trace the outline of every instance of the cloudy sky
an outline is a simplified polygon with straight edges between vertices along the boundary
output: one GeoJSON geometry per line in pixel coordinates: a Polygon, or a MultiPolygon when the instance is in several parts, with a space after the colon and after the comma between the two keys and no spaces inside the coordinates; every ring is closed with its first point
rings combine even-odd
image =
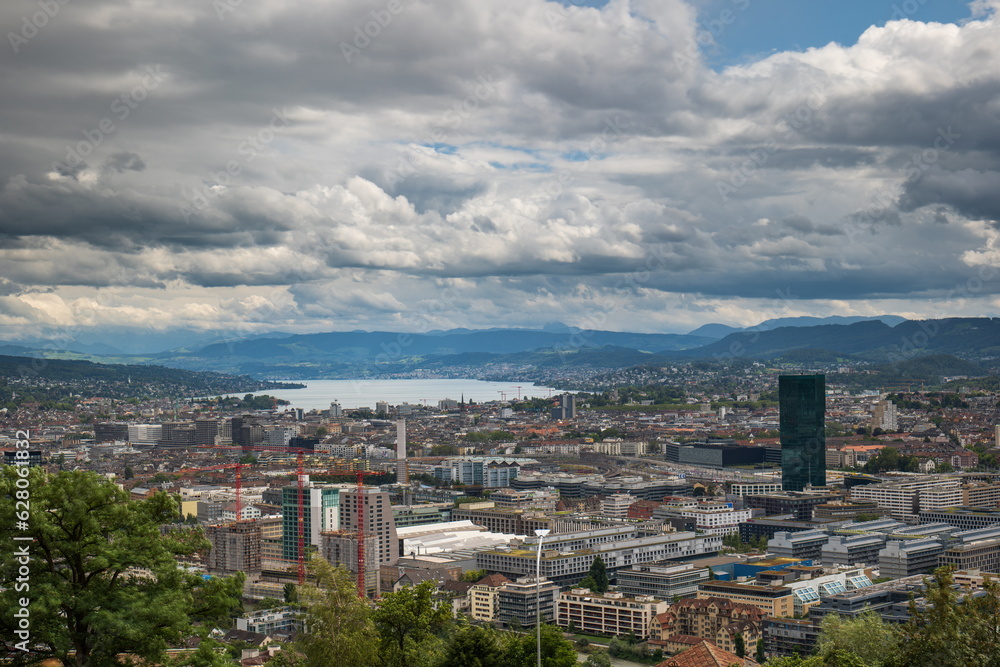
{"type": "Polygon", "coordinates": [[[534,327],[557,321],[590,329],[683,332],[710,321],[749,326],[772,316],[896,314],[917,317],[1000,315],[1000,18],[993,17],[1000,0],[815,1],[811,0],[621,0],[567,4],[528,0],[7,0],[0,4],[5,39],[0,54],[0,339],[15,340],[124,326],[234,332],[534,327]]]}

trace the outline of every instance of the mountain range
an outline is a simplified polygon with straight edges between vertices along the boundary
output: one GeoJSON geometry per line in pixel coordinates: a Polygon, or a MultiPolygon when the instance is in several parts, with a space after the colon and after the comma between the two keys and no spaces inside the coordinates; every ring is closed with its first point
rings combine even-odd
{"type": "Polygon", "coordinates": [[[80,358],[111,363],[141,363],[196,370],[210,370],[272,378],[355,377],[426,371],[445,374],[485,365],[495,368],[516,368],[520,374],[533,368],[622,368],[639,365],[678,363],[693,359],[724,360],[732,358],[776,359],[786,355],[803,360],[893,362],[930,354],[951,354],[966,360],[983,361],[1000,357],[1000,318],[954,318],[913,322],[892,315],[875,318],[787,318],[767,321],[745,330],[717,324],[703,326],[687,334],[656,334],[573,329],[557,323],[541,329],[460,329],[415,333],[353,331],[304,334],[273,333],[181,347],[155,353],[135,354],[115,353],[107,354],[25,345],[0,345],[0,354],[55,358],[80,358]]]}

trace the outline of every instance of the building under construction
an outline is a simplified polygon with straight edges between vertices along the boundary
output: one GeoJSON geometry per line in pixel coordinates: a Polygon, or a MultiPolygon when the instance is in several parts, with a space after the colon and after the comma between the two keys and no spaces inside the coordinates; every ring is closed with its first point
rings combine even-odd
{"type": "MultiPolygon", "coordinates": [[[[357,575],[358,567],[358,536],[356,531],[339,530],[321,532],[320,555],[333,566],[340,566],[357,575]]],[[[372,535],[368,535],[365,540],[365,597],[378,597],[381,593],[379,582],[379,570],[376,544],[378,539],[372,535]]]]}
{"type": "Polygon", "coordinates": [[[223,572],[231,572],[240,571],[248,573],[261,571],[261,527],[250,520],[221,525],[206,526],[205,533],[212,546],[205,556],[205,564],[208,571],[223,572]]]}

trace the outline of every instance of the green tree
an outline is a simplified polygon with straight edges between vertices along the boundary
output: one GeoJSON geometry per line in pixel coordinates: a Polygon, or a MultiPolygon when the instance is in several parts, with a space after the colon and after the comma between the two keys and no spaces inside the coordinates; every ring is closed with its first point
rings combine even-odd
{"type": "Polygon", "coordinates": [[[962,665],[993,667],[1000,665],[1000,630],[997,626],[997,619],[1000,612],[1000,584],[992,580],[986,582],[982,593],[974,596],[961,594],[953,587],[952,569],[944,567],[937,570],[934,577],[928,580],[922,603],[911,601],[909,622],[904,625],[898,664],[916,667],[958,667],[962,665]]]}
{"type": "Polygon", "coordinates": [[[765,650],[765,646],[763,637],[759,637],[756,643],[755,655],[754,658],[756,662],[760,663],[764,663],[766,657],[765,650]]]}
{"type": "MultiPolygon", "coordinates": [[[[560,629],[554,626],[543,624],[541,628],[541,654],[543,667],[578,667],[576,653],[572,643],[565,639],[560,629]]],[[[512,640],[505,649],[502,664],[506,667],[535,667],[537,663],[536,633],[528,633],[521,635],[514,635],[512,640]]]]}
{"type": "Polygon", "coordinates": [[[443,631],[451,621],[450,606],[434,607],[432,596],[435,587],[433,582],[425,581],[414,587],[405,587],[397,592],[385,594],[372,615],[379,636],[381,660],[386,665],[403,667],[412,663],[422,652],[427,653],[433,642],[434,634],[443,631]]]}
{"type": "Polygon", "coordinates": [[[273,609],[283,607],[285,606],[285,602],[276,598],[267,597],[256,602],[256,609],[261,610],[273,609]]]}
{"type": "Polygon", "coordinates": [[[583,667],[612,667],[611,659],[608,654],[602,651],[589,655],[583,667]]]}
{"type": "Polygon", "coordinates": [[[0,607],[19,610],[22,596],[30,600],[31,659],[17,649],[16,618],[6,612],[0,619],[0,651],[10,666],[52,658],[76,667],[124,664],[120,654],[132,654],[149,663],[163,662],[166,647],[192,632],[192,622],[202,619],[227,623],[231,612],[238,607],[243,577],[203,579],[178,567],[176,557],[190,556],[209,547],[200,530],[186,529],[160,533],[160,525],[174,523],[179,515],[177,501],[162,492],[142,501],[130,501],[129,494],[93,472],[66,471],[51,475],[42,469],[5,467],[0,475],[0,526],[16,526],[15,521],[27,522],[17,537],[31,537],[31,542],[4,540],[0,547],[0,577],[5,582],[15,582],[22,566],[27,568],[26,582],[31,586],[20,591],[13,585],[0,592],[0,607]],[[30,509],[15,505],[15,501],[30,503],[30,509]],[[22,549],[26,547],[28,562],[24,565],[22,549]]]}
{"type": "Polygon", "coordinates": [[[746,656],[746,649],[745,640],[742,632],[737,632],[734,637],[734,652],[738,657],[743,658],[746,656]]]}
{"type": "Polygon", "coordinates": [[[288,582],[283,587],[283,599],[286,604],[296,604],[298,601],[298,592],[295,584],[288,582]]]}
{"type": "Polygon", "coordinates": [[[472,583],[478,582],[489,574],[487,570],[478,569],[480,570],[470,570],[461,574],[461,581],[472,583]]]}
{"type": "Polygon", "coordinates": [[[370,640],[374,633],[374,625],[367,602],[358,597],[354,575],[342,567],[335,568],[322,558],[314,556],[308,564],[309,571],[316,583],[298,586],[299,601],[303,608],[307,630],[296,638],[293,648],[305,657],[305,664],[309,667],[321,667],[334,664],[349,667],[363,667],[377,663],[376,644],[370,640]]]}
{"type": "Polygon", "coordinates": [[[238,667],[239,663],[231,658],[226,650],[225,645],[212,639],[204,636],[199,643],[196,651],[178,664],[181,667],[238,667]]]}
{"type": "Polygon", "coordinates": [[[827,614],[822,620],[817,652],[828,664],[848,665],[852,655],[862,664],[874,667],[891,664],[897,653],[901,637],[899,630],[895,627],[885,623],[877,613],[869,609],[854,618],[844,618],[835,613],[827,614]]]}
{"type": "Polygon", "coordinates": [[[594,585],[592,589],[594,592],[602,594],[608,590],[609,586],[609,580],[604,562],[600,555],[596,555],[593,560],[588,575],[593,581],[594,585]]]}
{"type": "Polygon", "coordinates": [[[437,663],[437,667],[505,667],[503,660],[503,643],[495,629],[476,626],[465,626],[457,631],[451,638],[446,647],[443,660],[437,663]]]}
{"type": "Polygon", "coordinates": [[[133,470],[130,466],[125,466],[123,472],[123,476],[125,480],[133,479],[134,475],[133,470]]]}

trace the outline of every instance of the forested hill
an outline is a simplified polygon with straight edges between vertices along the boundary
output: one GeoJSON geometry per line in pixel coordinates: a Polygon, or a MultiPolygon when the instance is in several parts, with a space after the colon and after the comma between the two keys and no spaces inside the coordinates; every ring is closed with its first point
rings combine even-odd
{"type": "Polygon", "coordinates": [[[77,361],[7,356],[0,356],[0,407],[15,408],[25,402],[40,402],[44,407],[70,403],[70,398],[108,397],[112,398],[177,397],[216,395],[226,393],[257,391],[292,386],[286,384],[257,380],[250,377],[176,369],[146,365],[116,365],[77,361]]]}

